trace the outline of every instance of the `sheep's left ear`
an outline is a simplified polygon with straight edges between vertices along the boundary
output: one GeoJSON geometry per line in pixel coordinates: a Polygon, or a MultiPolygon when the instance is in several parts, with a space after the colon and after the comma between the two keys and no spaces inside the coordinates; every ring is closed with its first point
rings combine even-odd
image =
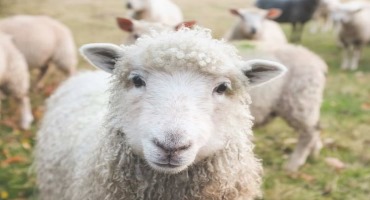
{"type": "Polygon", "coordinates": [[[85,59],[91,64],[96,67],[101,69],[109,73],[113,73],[117,60],[123,56],[123,52],[122,48],[116,45],[107,43],[94,43],[92,44],[88,44],[84,45],[80,48],[80,52],[85,59]]]}
{"type": "Polygon", "coordinates": [[[196,21],[185,21],[183,22],[182,22],[174,27],[175,31],[177,31],[182,28],[184,27],[189,28],[191,29],[196,23],[196,21]]]}
{"type": "Polygon", "coordinates": [[[264,16],[268,19],[271,19],[272,20],[277,18],[281,16],[282,12],[282,10],[274,8],[267,10],[266,16],[264,16]]]}
{"type": "Polygon", "coordinates": [[[287,68],[283,65],[279,63],[271,61],[261,60],[249,60],[244,63],[242,69],[243,73],[247,76],[250,82],[250,86],[253,87],[260,85],[279,77],[283,75],[287,70],[287,68]]]}

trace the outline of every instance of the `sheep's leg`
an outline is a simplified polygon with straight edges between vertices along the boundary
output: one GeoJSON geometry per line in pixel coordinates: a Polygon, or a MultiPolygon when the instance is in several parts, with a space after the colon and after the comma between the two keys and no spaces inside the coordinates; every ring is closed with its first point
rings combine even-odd
{"type": "Polygon", "coordinates": [[[351,46],[345,45],[344,44],[343,51],[343,61],[342,59],[341,69],[345,70],[349,68],[350,61],[352,49],[351,46]]]}
{"type": "Polygon", "coordinates": [[[303,23],[294,23],[296,22],[292,23],[292,27],[291,42],[296,43],[301,41],[301,37],[304,25],[303,23]]]}
{"type": "Polygon", "coordinates": [[[36,88],[39,89],[43,88],[44,86],[45,78],[49,68],[49,64],[47,64],[43,66],[40,69],[40,71],[36,81],[36,88]]]}
{"type": "Polygon", "coordinates": [[[353,51],[352,58],[350,64],[349,69],[354,70],[356,70],[358,67],[358,65],[361,55],[362,46],[361,45],[357,45],[353,47],[353,51]]]}
{"type": "Polygon", "coordinates": [[[20,127],[25,130],[27,130],[31,127],[30,126],[34,119],[32,114],[30,100],[28,96],[24,96],[26,97],[17,98],[18,103],[19,102],[21,114],[20,127]]]}
{"type": "Polygon", "coordinates": [[[288,171],[294,172],[298,170],[300,166],[302,166],[306,161],[308,157],[311,153],[318,155],[319,152],[322,146],[320,140],[319,133],[317,130],[307,129],[309,130],[305,130],[301,131],[299,137],[298,142],[295,149],[288,162],[285,166],[285,169],[288,171]]]}
{"type": "Polygon", "coordinates": [[[294,21],[292,24],[292,30],[290,38],[290,41],[294,43],[296,38],[296,35],[295,37],[297,30],[297,25],[294,21]]]}

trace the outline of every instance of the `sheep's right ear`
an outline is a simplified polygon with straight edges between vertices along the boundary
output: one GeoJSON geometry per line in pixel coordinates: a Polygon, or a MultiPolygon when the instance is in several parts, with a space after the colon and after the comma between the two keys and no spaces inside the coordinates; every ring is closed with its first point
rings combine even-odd
{"type": "Polygon", "coordinates": [[[230,13],[236,16],[243,17],[240,10],[238,9],[230,9],[230,11],[229,9],[230,13]]]}
{"type": "Polygon", "coordinates": [[[88,44],[84,45],[80,48],[80,52],[85,59],[91,64],[96,67],[101,69],[109,73],[113,73],[114,68],[117,60],[121,57],[123,56],[123,52],[122,48],[116,45],[111,44],[107,43],[95,43],[91,44],[88,44]]]}
{"type": "Polygon", "coordinates": [[[117,23],[121,30],[128,32],[133,32],[134,28],[134,24],[132,20],[126,18],[122,18],[118,17],[116,19],[117,23]]]}
{"type": "Polygon", "coordinates": [[[256,60],[251,60],[247,61],[243,64],[242,69],[243,73],[247,76],[250,82],[250,85],[252,88],[259,85],[266,83],[283,75],[287,70],[287,68],[283,65],[279,63],[271,61],[262,60],[254,59],[256,60]]]}

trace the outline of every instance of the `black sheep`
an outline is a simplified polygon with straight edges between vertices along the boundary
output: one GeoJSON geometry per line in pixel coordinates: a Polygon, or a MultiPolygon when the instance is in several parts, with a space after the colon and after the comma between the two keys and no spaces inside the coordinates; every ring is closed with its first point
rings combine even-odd
{"type": "Polygon", "coordinates": [[[256,5],[258,7],[264,9],[277,8],[282,10],[282,15],[274,20],[283,23],[292,23],[292,28],[291,41],[294,42],[300,41],[303,29],[305,23],[311,19],[320,1],[321,0],[257,0],[256,5]]]}

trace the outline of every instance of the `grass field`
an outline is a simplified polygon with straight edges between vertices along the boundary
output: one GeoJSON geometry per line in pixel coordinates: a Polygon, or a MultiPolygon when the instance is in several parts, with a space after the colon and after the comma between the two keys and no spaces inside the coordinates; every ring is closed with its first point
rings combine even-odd
{"type": "MultiPolygon", "coordinates": [[[[322,137],[326,144],[319,158],[315,160],[310,159],[306,165],[296,174],[286,174],[281,168],[294,146],[294,141],[297,136],[282,120],[276,119],[269,125],[255,131],[256,139],[256,152],[263,161],[265,171],[263,188],[265,200],[370,200],[370,47],[365,50],[358,70],[354,72],[343,71],[339,69],[342,52],[338,49],[332,33],[322,33],[313,35],[306,31],[302,43],[325,59],[329,66],[329,71],[322,111],[321,125],[323,130],[322,137]],[[342,170],[336,170],[325,162],[326,157],[334,157],[345,163],[346,167],[342,170]]],[[[34,137],[44,109],[44,100],[64,77],[57,73],[51,73],[49,80],[49,85],[40,91],[35,91],[31,93],[33,108],[36,121],[30,131],[21,131],[16,128],[15,123],[14,112],[16,105],[10,100],[3,102],[0,123],[0,199],[37,199],[37,190],[35,186],[35,179],[32,169],[32,153],[35,141],[34,137]]],[[[4,17],[16,14],[44,14],[52,16],[68,25],[73,31],[77,45],[94,42],[107,42],[120,43],[125,36],[115,25],[115,16],[124,16],[125,12],[123,0],[28,0],[0,0],[0,16],[4,17]]],[[[245,0],[174,0],[183,10],[186,19],[195,19],[201,25],[211,28],[215,37],[221,37],[233,23],[234,19],[228,12],[227,8],[246,6],[249,1],[245,0]]],[[[91,68],[80,58],[79,68],[91,68]]],[[[289,34],[289,26],[284,26],[285,31],[289,34]]]]}

